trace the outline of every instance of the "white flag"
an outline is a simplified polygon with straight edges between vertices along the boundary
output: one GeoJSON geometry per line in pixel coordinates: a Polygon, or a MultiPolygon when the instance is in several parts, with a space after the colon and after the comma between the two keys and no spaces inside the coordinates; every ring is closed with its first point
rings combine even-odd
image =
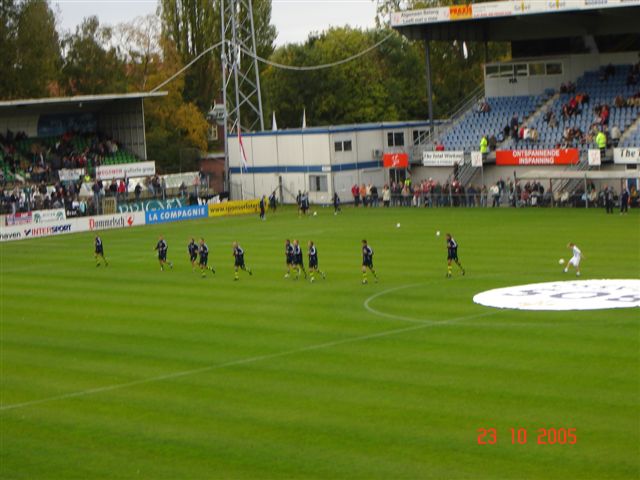
{"type": "Polygon", "coordinates": [[[303,109],[303,115],[302,124],[302,128],[305,129],[306,127],[306,109],[303,109]]]}
{"type": "Polygon", "coordinates": [[[272,131],[277,131],[278,129],[276,119],[275,110],[272,114],[272,131]]]}

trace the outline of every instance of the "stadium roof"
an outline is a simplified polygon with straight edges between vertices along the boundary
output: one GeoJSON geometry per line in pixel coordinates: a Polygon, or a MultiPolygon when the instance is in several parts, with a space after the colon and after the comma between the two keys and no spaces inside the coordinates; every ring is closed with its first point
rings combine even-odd
{"type": "Polygon", "coordinates": [[[40,109],[55,106],[81,106],[85,103],[94,105],[108,102],[124,100],[140,99],[165,96],[169,93],[165,91],[157,92],[141,92],[121,94],[112,94],[84,95],[68,97],[55,97],[32,99],[21,99],[4,101],[0,101],[0,108],[27,108],[31,107],[40,109]]]}
{"type": "Polygon", "coordinates": [[[593,35],[637,34],[640,27],[640,0],[508,0],[502,1],[393,12],[390,24],[402,34],[413,40],[470,41],[516,41],[559,38],[593,35]]]}

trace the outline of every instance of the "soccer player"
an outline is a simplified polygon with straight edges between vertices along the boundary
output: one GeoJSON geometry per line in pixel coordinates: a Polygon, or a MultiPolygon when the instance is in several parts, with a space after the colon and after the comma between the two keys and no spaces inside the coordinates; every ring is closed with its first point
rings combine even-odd
{"type": "Polygon", "coordinates": [[[374,269],[373,264],[373,249],[368,245],[367,240],[362,240],[362,284],[368,284],[367,275],[367,269],[370,270],[374,277],[376,283],[378,282],[378,278],[374,269]]]}
{"type": "Polygon", "coordinates": [[[199,264],[201,272],[203,279],[206,275],[205,271],[208,270],[215,274],[215,269],[208,266],[208,256],[209,252],[208,247],[205,242],[201,237],[198,249],[199,257],[199,264]]]}
{"type": "Polygon", "coordinates": [[[101,260],[104,261],[106,267],[107,265],[108,267],[108,263],[104,255],[103,244],[101,239],[100,236],[96,236],[95,239],[95,251],[94,255],[96,260],[96,267],[99,267],[100,265],[101,260]]]}
{"type": "Polygon", "coordinates": [[[313,241],[309,241],[308,246],[309,267],[310,279],[311,283],[315,281],[315,274],[318,273],[321,275],[322,279],[325,279],[325,275],[324,272],[320,271],[318,265],[318,257],[317,250],[315,246],[313,241]]]}
{"type": "Polygon", "coordinates": [[[289,278],[292,269],[294,265],[294,250],[292,245],[289,239],[286,239],[285,244],[285,254],[287,271],[284,278],[289,278]]]}
{"type": "Polygon", "coordinates": [[[233,255],[235,258],[235,275],[234,279],[235,281],[239,280],[239,271],[240,269],[246,272],[250,275],[252,275],[252,272],[250,268],[246,268],[244,258],[244,251],[237,241],[234,241],[232,245],[233,247],[233,255]]]}
{"type": "Polygon", "coordinates": [[[190,259],[192,266],[192,271],[195,271],[199,248],[197,244],[196,243],[194,238],[191,238],[191,240],[188,245],[188,251],[190,259]]]}
{"type": "Polygon", "coordinates": [[[265,212],[266,206],[266,197],[263,195],[260,200],[259,204],[260,214],[260,219],[264,221],[265,220],[266,220],[265,212]]]}
{"type": "Polygon", "coordinates": [[[564,269],[564,273],[568,273],[569,266],[573,266],[576,271],[576,276],[580,276],[580,262],[582,257],[582,253],[575,243],[568,243],[567,247],[572,250],[573,255],[564,269]]]}
{"type": "Polygon", "coordinates": [[[298,241],[294,239],[293,244],[293,261],[294,261],[293,265],[296,270],[296,275],[295,279],[298,280],[300,275],[301,270],[304,274],[304,278],[307,279],[307,273],[304,267],[303,260],[303,253],[298,241]]]}
{"type": "Polygon", "coordinates": [[[341,202],[337,192],[334,192],[333,201],[334,211],[334,215],[336,215],[341,211],[340,204],[341,202]]]}
{"type": "Polygon", "coordinates": [[[460,262],[459,261],[457,251],[458,247],[457,243],[450,233],[446,234],[447,249],[448,253],[447,260],[447,276],[449,279],[452,275],[452,262],[455,262],[458,267],[460,268],[462,275],[465,275],[465,271],[460,262]]]}
{"type": "Polygon", "coordinates": [[[158,258],[161,270],[164,271],[164,265],[169,265],[172,270],[173,266],[172,262],[167,262],[167,255],[168,247],[167,243],[162,235],[161,235],[156,245],[155,249],[158,253],[158,258]]]}

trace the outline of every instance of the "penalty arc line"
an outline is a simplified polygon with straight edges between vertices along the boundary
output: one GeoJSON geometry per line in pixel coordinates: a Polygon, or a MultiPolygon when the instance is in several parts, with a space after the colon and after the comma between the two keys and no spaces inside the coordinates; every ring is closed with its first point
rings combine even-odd
{"type": "Polygon", "coordinates": [[[423,322],[417,325],[349,338],[322,343],[276,353],[253,356],[193,369],[181,371],[123,383],[110,385],[48,397],[36,400],[6,405],[0,405],[0,412],[14,410],[61,400],[76,398],[123,389],[130,387],[180,378],[230,367],[256,363],[262,361],[285,357],[301,353],[310,352],[347,344],[353,343],[405,333],[445,324],[455,323],[496,314],[498,312],[490,312],[481,314],[463,316],[441,321],[423,322]]]}

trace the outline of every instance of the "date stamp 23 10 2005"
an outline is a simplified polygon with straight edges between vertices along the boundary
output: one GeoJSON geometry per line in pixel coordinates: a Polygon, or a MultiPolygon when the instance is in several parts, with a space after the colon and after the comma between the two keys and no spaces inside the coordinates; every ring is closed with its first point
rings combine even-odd
{"type": "MultiPolygon", "coordinates": [[[[531,439],[531,443],[542,445],[574,445],[578,442],[576,428],[553,428],[555,427],[547,428],[536,428],[536,440],[531,439]]],[[[490,427],[488,428],[478,428],[477,433],[477,445],[494,445],[498,443],[498,432],[496,428],[490,427]]],[[[510,443],[514,445],[526,445],[529,441],[528,429],[524,428],[509,428],[510,438],[510,443]]]]}

